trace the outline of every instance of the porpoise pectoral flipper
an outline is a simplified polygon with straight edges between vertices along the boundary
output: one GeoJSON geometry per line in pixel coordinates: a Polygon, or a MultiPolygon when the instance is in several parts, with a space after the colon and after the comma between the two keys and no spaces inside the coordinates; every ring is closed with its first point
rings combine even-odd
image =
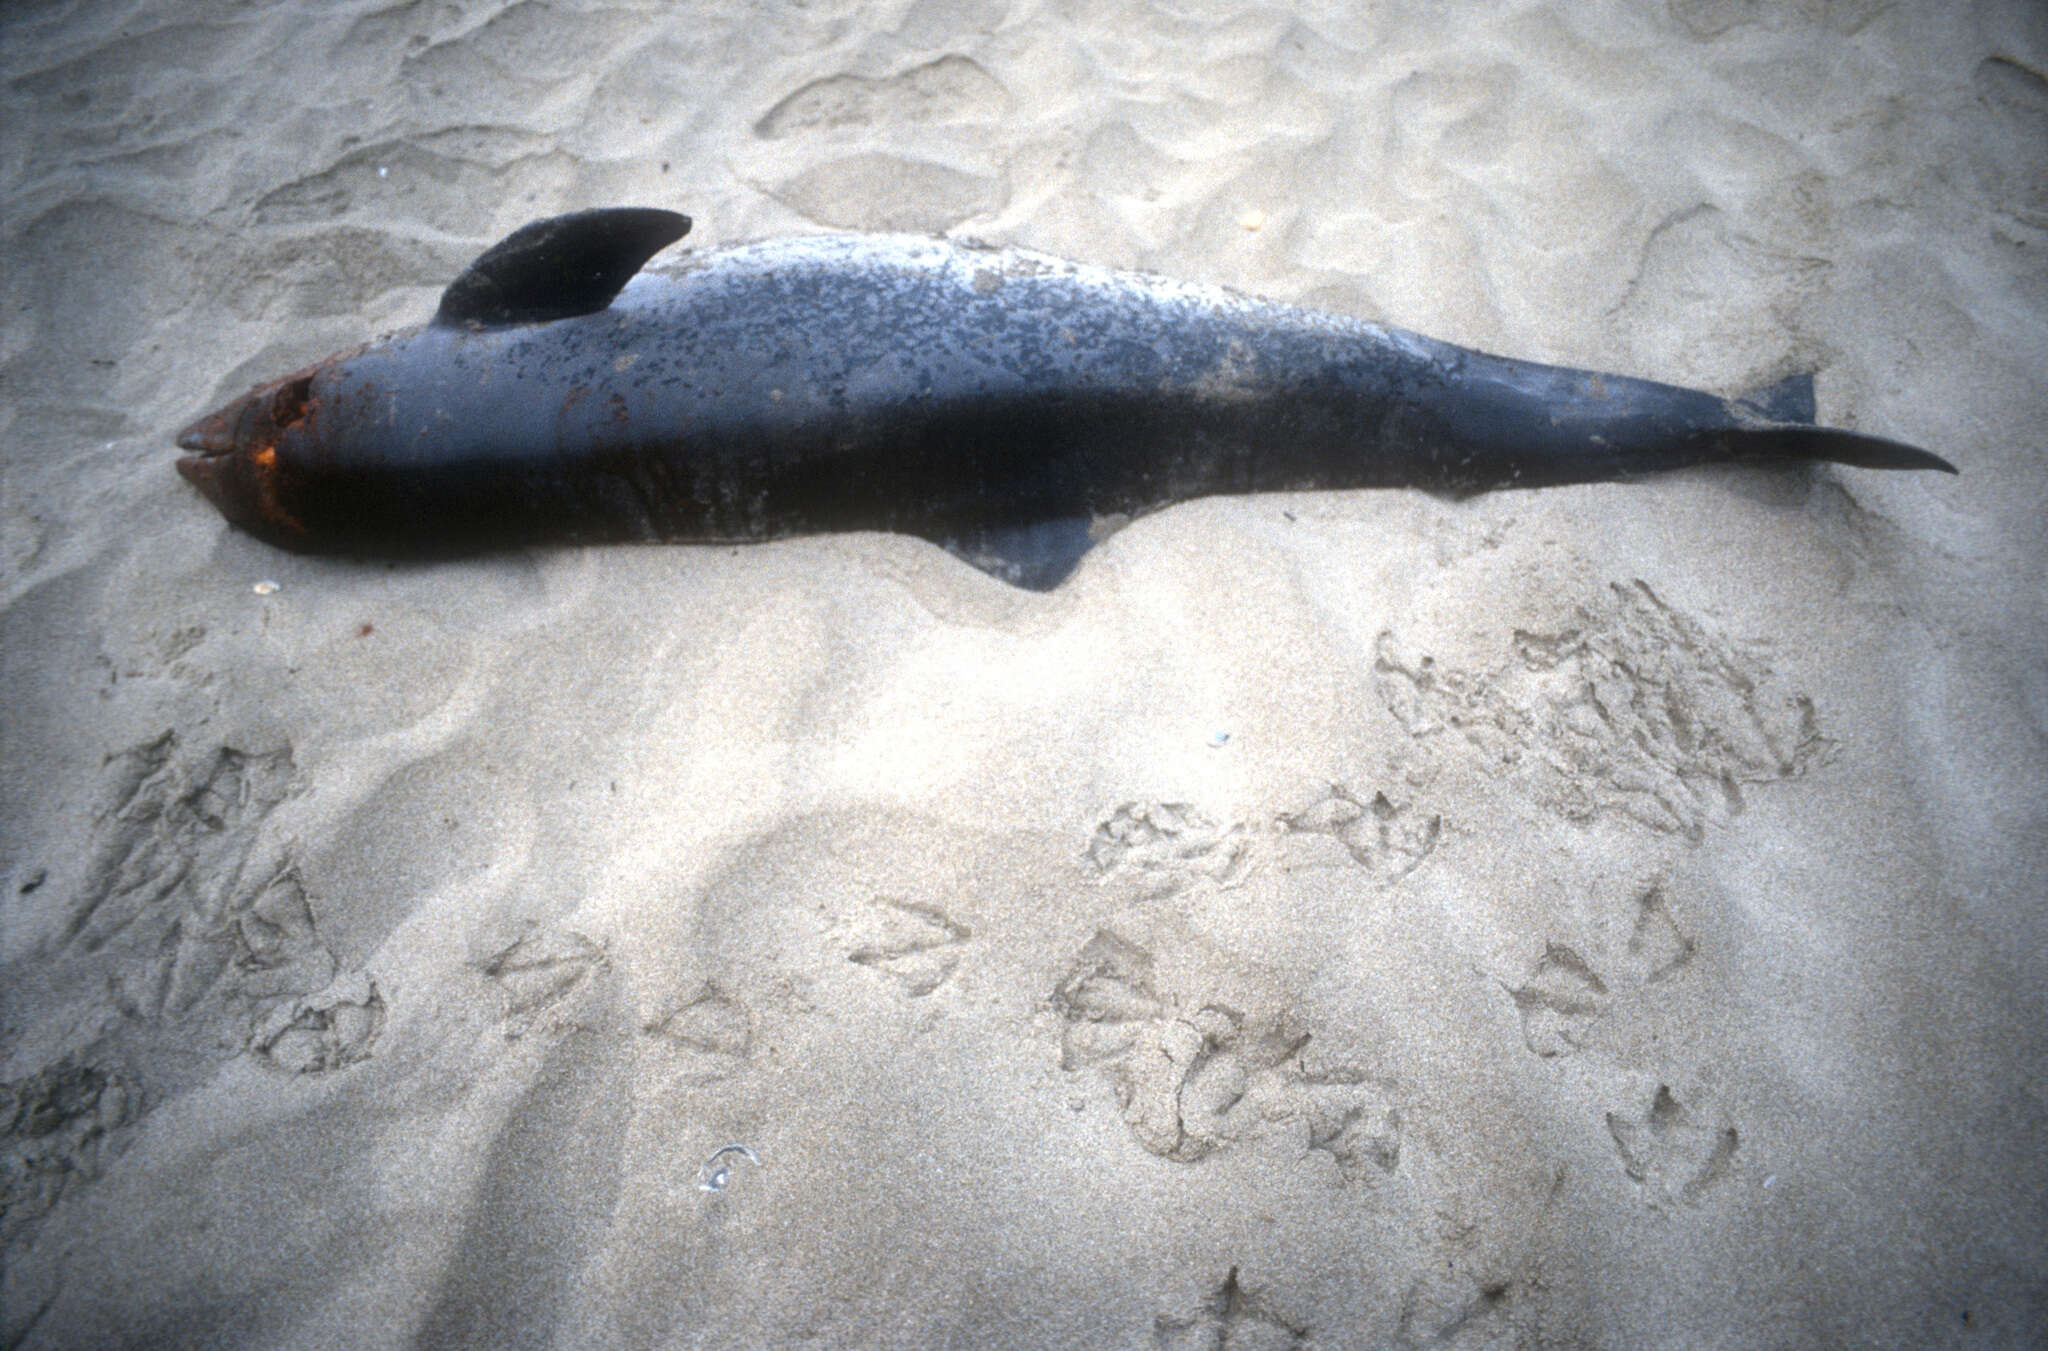
{"type": "Polygon", "coordinates": [[[1118,517],[1103,522],[1076,515],[945,532],[932,541],[973,567],[1016,586],[1035,591],[1052,590],[1073,571],[1087,551],[1122,523],[1118,517]]]}
{"type": "Polygon", "coordinates": [[[618,207],[533,222],[484,253],[448,287],[434,321],[262,386],[186,429],[179,468],[235,525],[287,549],[379,555],[440,555],[539,544],[633,540],[758,541],[822,531],[880,530],[918,535],[1014,585],[1050,589],[1113,524],[1186,499],[1215,494],[1408,486],[1455,492],[1590,481],[1713,462],[1825,459],[1868,468],[1954,468],[1926,450],[1814,425],[1810,376],[1731,400],[1655,382],[1502,358],[1358,320],[1032,253],[909,236],[807,236],[714,250],[663,274],[640,269],[690,225],[673,211],[618,207]]]}

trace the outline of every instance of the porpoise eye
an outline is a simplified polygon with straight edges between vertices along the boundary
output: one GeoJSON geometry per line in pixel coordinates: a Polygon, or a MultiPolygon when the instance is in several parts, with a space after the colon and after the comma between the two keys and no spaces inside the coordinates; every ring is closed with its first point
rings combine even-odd
{"type": "Polygon", "coordinates": [[[273,431],[280,432],[302,423],[311,410],[312,401],[311,394],[312,375],[308,373],[296,378],[281,382],[272,394],[268,410],[273,431]]]}

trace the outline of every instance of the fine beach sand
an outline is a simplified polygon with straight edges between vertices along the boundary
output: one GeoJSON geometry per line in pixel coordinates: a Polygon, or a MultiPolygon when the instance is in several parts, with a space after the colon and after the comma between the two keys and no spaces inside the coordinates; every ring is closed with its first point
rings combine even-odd
{"type": "Polygon", "coordinates": [[[2048,155],[2048,10],[2027,0],[1312,5],[951,3],[21,3],[0,8],[0,446],[0,1123],[0,1343],[10,1347],[2025,1347],[2048,1323],[2048,155]],[[175,430],[253,383],[430,315],[439,289],[480,249],[529,218],[614,202],[687,210],[693,249],[819,229],[937,231],[1165,273],[1356,314],[1494,351],[1732,392],[1811,368],[1825,421],[1934,448],[1963,474],[1733,470],[1457,501],[1400,490],[1200,501],[1133,523],[1048,596],[1013,591],[918,540],[867,534],[754,547],[568,549],[425,567],[296,558],[237,535],[172,470],[175,430]]]}

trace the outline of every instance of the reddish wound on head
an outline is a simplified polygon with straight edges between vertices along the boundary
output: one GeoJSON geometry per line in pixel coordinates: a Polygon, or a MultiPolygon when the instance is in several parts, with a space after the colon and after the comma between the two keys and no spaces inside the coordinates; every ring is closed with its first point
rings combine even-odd
{"type": "Polygon", "coordinates": [[[259,510],[273,523],[299,535],[306,534],[304,524],[285,508],[280,499],[280,477],[277,451],[274,445],[262,445],[251,451],[250,458],[259,510]]]}

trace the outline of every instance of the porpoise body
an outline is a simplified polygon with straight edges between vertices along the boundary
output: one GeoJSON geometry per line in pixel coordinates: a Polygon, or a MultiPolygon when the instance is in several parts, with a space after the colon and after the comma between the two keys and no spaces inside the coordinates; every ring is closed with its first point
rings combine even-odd
{"type": "Polygon", "coordinates": [[[1640,379],[1501,358],[1366,321],[1029,252],[908,236],[806,236],[722,249],[643,274],[644,262],[689,229],[674,212],[619,207],[536,221],[485,253],[448,288],[434,321],[259,387],[184,431],[179,469],[238,527],[285,549],[392,557],[463,553],[551,542],[764,540],[823,531],[884,530],[921,536],[1017,586],[1050,589],[1117,523],[1176,502],[1213,494],[1408,486],[1455,492],[1604,480],[1711,462],[1828,460],[1871,468],[1955,469],[1936,454],[1873,436],[1815,427],[1808,374],[1738,400],[1640,379]]]}

